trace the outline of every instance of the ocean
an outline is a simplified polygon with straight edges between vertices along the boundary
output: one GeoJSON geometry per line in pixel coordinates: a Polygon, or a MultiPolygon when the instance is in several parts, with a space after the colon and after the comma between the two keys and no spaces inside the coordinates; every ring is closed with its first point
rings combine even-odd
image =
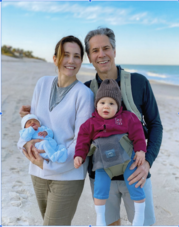
{"type": "MultiPolygon", "coordinates": [[[[133,73],[133,72],[137,72],[145,76],[147,79],[156,81],[168,84],[179,85],[179,65],[137,65],[121,64],[120,66],[127,71],[133,73]]],[[[83,63],[83,66],[87,68],[92,68],[94,69],[93,65],[88,63],[83,63]]]]}

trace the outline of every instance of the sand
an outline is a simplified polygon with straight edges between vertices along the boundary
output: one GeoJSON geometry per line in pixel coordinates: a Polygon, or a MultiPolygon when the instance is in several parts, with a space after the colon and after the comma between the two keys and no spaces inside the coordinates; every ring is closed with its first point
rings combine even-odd
{"type": "MultiPolygon", "coordinates": [[[[28,173],[28,165],[29,161],[18,151],[16,144],[19,137],[20,123],[19,110],[22,105],[30,104],[33,90],[38,79],[45,75],[56,75],[57,71],[52,63],[47,63],[42,61],[29,59],[17,59],[5,56],[2,56],[2,146],[2,225],[42,225],[42,219],[37,204],[30,177],[28,173]]],[[[179,149],[177,145],[179,144],[179,119],[179,110],[178,106],[179,100],[179,86],[162,84],[151,81],[152,86],[158,105],[164,129],[162,145],[158,156],[151,169],[153,190],[154,203],[156,216],[156,221],[155,225],[179,225],[179,149]]],[[[79,202],[77,211],[71,225],[95,225],[95,213],[88,177],[87,177],[82,195],[79,202]]],[[[94,78],[95,71],[90,69],[82,68],[78,74],[78,79],[83,82],[94,78]]],[[[122,206],[121,218],[122,220],[122,225],[129,225],[124,207],[122,206]]]]}

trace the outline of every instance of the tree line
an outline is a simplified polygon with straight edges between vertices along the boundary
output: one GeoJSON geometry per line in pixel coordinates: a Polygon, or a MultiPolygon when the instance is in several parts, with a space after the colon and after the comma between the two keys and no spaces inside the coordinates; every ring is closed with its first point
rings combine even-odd
{"type": "Polygon", "coordinates": [[[22,49],[18,48],[14,48],[11,46],[3,45],[1,48],[1,54],[6,55],[11,57],[22,58],[24,57],[29,58],[37,59],[45,61],[45,59],[40,58],[33,56],[32,51],[26,51],[22,49]]]}

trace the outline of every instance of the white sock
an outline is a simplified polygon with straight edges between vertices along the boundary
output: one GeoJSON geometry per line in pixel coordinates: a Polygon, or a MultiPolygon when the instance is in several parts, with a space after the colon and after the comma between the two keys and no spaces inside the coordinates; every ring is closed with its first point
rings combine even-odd
{"type": "Polygon", "coordinates": [[[95,208],[97,216],[96,225],[99,226],[106,226],[105,217],[105,205],[95,205],[95,208]]]}
{"type": "Polygon", "coordinates": [[[145,205],[145,202],[141,203],[138,203],[134,202],[134,208],[135,210],[134,217],[133,221],[132,226],[143,226],[144,222],[145,205]]]}

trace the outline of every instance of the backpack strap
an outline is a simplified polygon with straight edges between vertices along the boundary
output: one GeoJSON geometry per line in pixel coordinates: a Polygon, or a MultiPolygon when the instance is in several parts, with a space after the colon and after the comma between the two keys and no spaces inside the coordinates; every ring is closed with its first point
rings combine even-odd
{"type": "Polygon", "coordinates": [[[94,97],[96,97],[96,95],[98,88],[98,84],[96,78],[95,78],[91,81],[90,86],[90,88],[94,94],[94,97]]]}
{"type": "Polygon", "coordinates": [[[131,75],[130,73],[123,70],[121,70],[121,90],[122,96],[124,103],[126,106],[127,110],[128,110],[134,113],[138,118],[142,123],[142,118],[141,114],[137,108],[133,100],[131,85],[131,75]]]}

